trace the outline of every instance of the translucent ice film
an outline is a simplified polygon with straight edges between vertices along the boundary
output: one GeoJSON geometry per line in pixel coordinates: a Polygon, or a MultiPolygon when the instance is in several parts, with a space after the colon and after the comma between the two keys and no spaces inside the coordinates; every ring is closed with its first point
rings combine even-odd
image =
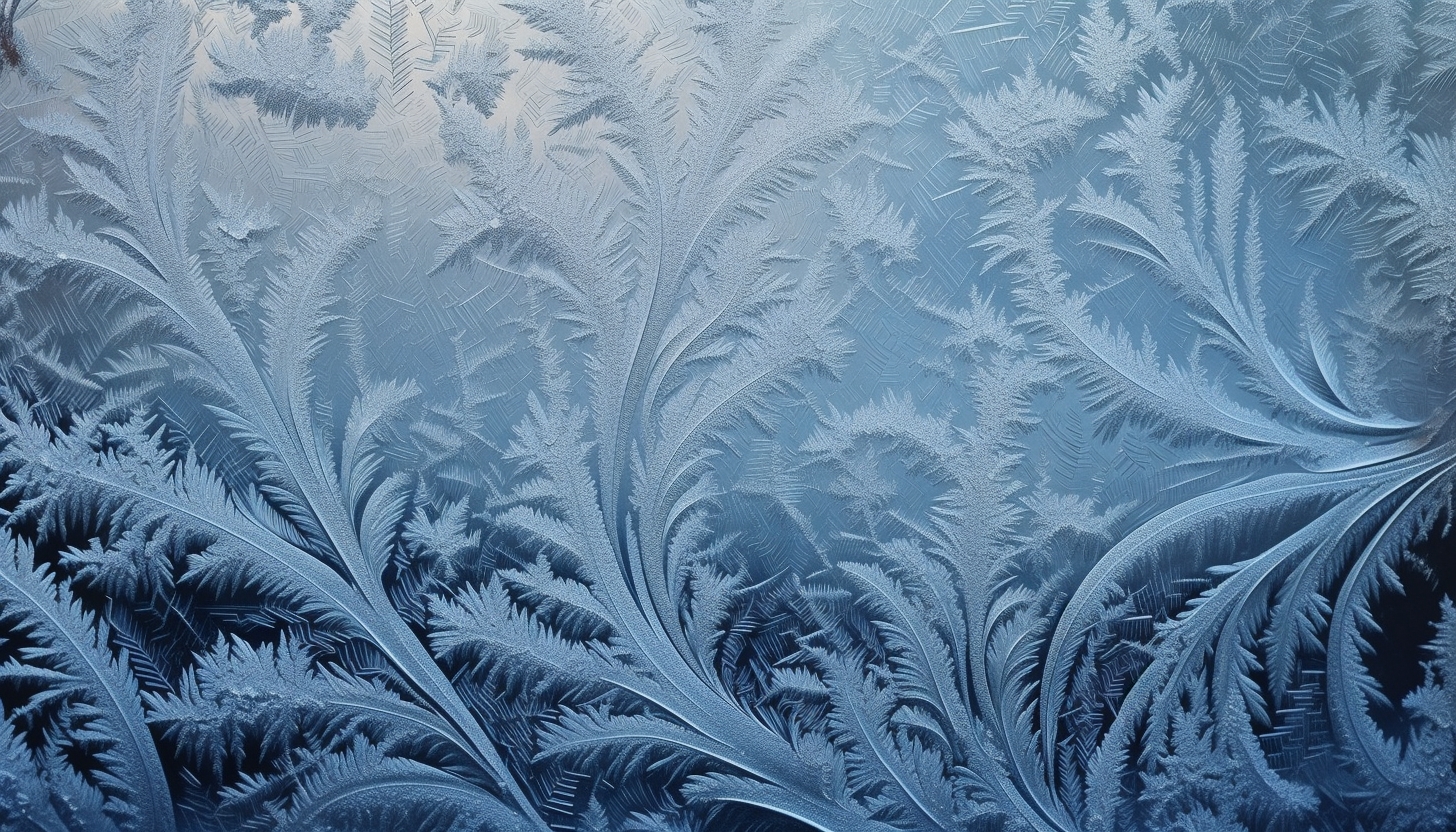
{"type": "Polygon", "coordinates": [[[1442,832],[1456,819],[1456,0],[0,0],[0,832],[1442,832]]]}

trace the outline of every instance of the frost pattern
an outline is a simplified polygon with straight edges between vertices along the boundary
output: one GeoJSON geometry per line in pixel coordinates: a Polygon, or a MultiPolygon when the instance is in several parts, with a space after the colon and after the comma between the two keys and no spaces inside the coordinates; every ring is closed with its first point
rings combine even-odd
{"type": "Polygon", "coordinates": [[[1456,222],[1456,6],[1447,0],[1347,3],[1119,0],[801,5],[781,0],[366,0],[135,0],[108,11],[0,0],[0,830],[710,830],[1436,830],[1456,827],[1456,482],[1456,222]]]}

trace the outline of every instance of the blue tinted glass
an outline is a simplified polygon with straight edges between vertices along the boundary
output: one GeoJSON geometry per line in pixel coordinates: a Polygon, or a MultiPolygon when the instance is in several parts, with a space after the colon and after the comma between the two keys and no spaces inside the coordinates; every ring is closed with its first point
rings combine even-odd
{"type": "Polygon", "coordinates": [[[319,830],[789,832],[1423,832],[1456,828],[1456,337],[1456,0],[910,0],[896,3],[765,0],[0,0],[0,832],[319,830]]]}

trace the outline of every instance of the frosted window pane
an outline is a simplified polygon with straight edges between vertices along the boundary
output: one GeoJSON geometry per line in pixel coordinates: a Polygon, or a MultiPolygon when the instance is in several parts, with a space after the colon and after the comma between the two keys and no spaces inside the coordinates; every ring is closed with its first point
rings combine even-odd
{"type": "Polygon", "coordinates": [[[1452,500],[1456,461],[1456,1],[1098,0],[843,2],[709,0],[0,0],[0,830],[235,830],[1256,832],[1456,829],[1456,567],[1452,500]]]}

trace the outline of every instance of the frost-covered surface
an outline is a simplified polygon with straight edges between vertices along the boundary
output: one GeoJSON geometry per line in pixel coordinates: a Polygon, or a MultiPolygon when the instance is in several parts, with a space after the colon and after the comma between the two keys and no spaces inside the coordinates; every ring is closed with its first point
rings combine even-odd
{"type": "Polygon", "coordinates": [[[100,14],[96,4],[0,0],[0,831],[69,830],[1022,830],[1048,832],[1456,829],[1456,424],[1456,4],[1449,0],[1073,0],[821,3],[762,0],[139,0],[100,14]]]}

